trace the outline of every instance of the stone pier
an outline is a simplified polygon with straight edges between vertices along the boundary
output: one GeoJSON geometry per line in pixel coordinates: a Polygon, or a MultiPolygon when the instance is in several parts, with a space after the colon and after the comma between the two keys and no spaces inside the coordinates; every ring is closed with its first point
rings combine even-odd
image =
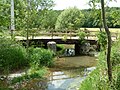
{"type": "Polygon", "coordinates": [[[49,49],[55,53],[55,55],[57,50],[56,47],[56,42],[52,41],[48,42],[47,45],[48,49],[49,49]]]}

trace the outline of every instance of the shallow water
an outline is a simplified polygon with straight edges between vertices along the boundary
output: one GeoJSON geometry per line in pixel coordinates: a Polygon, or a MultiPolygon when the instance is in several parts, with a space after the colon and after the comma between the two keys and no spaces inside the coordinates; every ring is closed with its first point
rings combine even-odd
{"type": "Polygon", "coordinates": [[[96,63],[97,62],[95,57],[83,56],[79,56],[75,57],[67,57],[56,59],[56,64],[54,68],[51,68],[51,74],[49,78],[48,85],[48,86],[47,90],[78,90],[81,82],[82,82],[91,71],[95,69],[96,63]]]}
{"type": "MultiPolygon", "coordinates": [[[[13,85],[16,87],[14,88],[21,88],[18,86],[24,85],[25,82],[27,86],[25,87],[28,88],[34,88],[34,90],[78,90],[81,83],[92,70],[94,70],[96,65],[97,61],[95,57],[85,56],[73,56],[75,57],[70,57],[56,58],[55,62],[55,66],[49,69],[50,70],[50,74],[47,81],[46,79],[44,80],[34,79],[29,81],[29,82],[26,81],[23,83],[13,85]]],[[[15,73],[17,74],[12,74],[9,76],[10,78],[22,76],[21,75],[25,73],[15,73]]],[[[32,89],[28,89],[30,90],[32,89]]]]}

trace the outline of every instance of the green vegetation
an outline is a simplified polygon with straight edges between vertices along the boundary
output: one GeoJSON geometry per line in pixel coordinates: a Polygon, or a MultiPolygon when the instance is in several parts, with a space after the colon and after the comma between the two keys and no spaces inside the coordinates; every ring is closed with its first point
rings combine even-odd
{"type": "Polygon", "coordinates": [[[85,38],[87,34],[85,32],[81,31],[79,32],[78,33],[79,39],[81,44],[85,43],[85,38]]]}
{"type": "Polygon", "coordinates": [[[57,52],[57,56],[63,55],[65,51],[65,46],[61,44],[57,44],[58,51],[57,52]]]}
{"type": "Polygon", "coordinates": [[[99,49],[104,50],[105,50],[107,45],[107,36],[105,32],[104,31],[100,31],[98,34],[97,32],[98,42],[100,44],[101,48],[99,49]]]}
{"type": "Polygon", "coordinates": [[[57,29],[66,29],[64,28],[70,29],[74,29],[74,30],[79,28],[83,25],[84,21],[83,22],[84,16],[80,10],[75,7],[74,8],[70,8],[65,10],[58,16],[55,27],[57,29]]]}
{"type": "MultiPolygon", "coordinates": [[[[94,9],[80,10],[75,7],[73,8],[69,8],[65,10],[52,10],[52,9],[54,5],[54,1],[52,0],[27,0],[31,2],[28,2],[25,0],[14,0],[15,12],[15,27],[17,32],[14,33],[14,35],[27,37],[27,41],[29,36],[33,38],[41,33],[50,32],[47,30],[55,30],[53,29],[59,30],[62,32],[67,32],[66,30],[68,29],[72,31],[73,30],[78,30],[82,28],[80,27],[86,28],[89,30],[92,28],[93,31],[97,31],[99,30],[97,29],[102,27],[101,11],[100,9],[94,9]],[[62,31],[59,29],[62,29],[66,31],[62,31]]],[[[8,90],[6,89],[11,85],[15,86],[14,85],[28,80],[29,81],[33,80],[37,78],[38,79],[44,78],[45,74],[46,76],[47,71],[46,67],[50,67],[54,64],[53,55],[54,53],[49,50],[47,50],[40,48],[33,48],[29,47],[29,41],[27,44],[27,49],[17,42],[14,38],[10,39],[9,28],[10,30],[10,1],[12,0],[0,0],[0,74],[8,75],[13,71],[15,71],[20,70],[24,68],[28,70],[26,70],[26,74],[20,77],[14,78],[10,81],[10,85],[6,82],[7,80],[0,80],[0,89],[4,90],[4,89],[8,90]],[[3,36],[4,33],[8,33],[7,34],[3,36]]],[[[107,43],[110,39],[107,40],[107,37],[105,32],[100,32],[97,34],[98,38],[98,42],[101,46],[102,49],[99,57],[99,61],[97,67],[97,69],[92,72],[83,82],[80,87],[80,90],[120,90],[120,72],[119,74],[120,66],[120,41],[113,43],[112,49],[111,58],[113,73],[113,82],[109,83],[107,72],[107,68],[105,52],[103,51],[107,48],[107,43]]],[[[114,30],[116,29],[112,29],[112,32],[119,32],[120,24],[120,8],[115,8],[117,7],[112,8],[106,7],[106,18],[108,26],[108,27],[112,28],[116,28],[117,31],[114,30]]],[[[81,44],[85,42],[85,39],[84,39],[87,34],[81,31],[77,33],[81,42],[81,44]]],[[[57,45],[58,47],[62,49],[62,50],[58,52],[58,55],[64,52],[65,48],[61,45],[57,45]]],[[[67,35],[65,35],[63,39],[63,41],[67,41],[67,35]]],[[[19,89],[28,90],[30,89],[22,87],[19,89]]],[[[109,44],[108,42],[109,48],[109,53],[110,51],[110,42],[109,44]]],[[[89,0],[92,1],[100,1],[98,0],[89,0]]],[[[69,32],[67,33],[71,33],[73,32],[69,32]]],[[[106,32],[109,31],[108,29],[106,32]]]]}
{"type": "Polygon", "coordinates": [[[19,69],[25,67],[23,66],[28,66],[29,61],[28,61],[26,57],[27,55],[26,50],[23,46],[18,43],[15,42],[15,41],[1,36],[0,39],[0,70],[1,72],[5,72],[8,73],[5,71],[12,71],[14,69],[19,69]]]}
{"type": "MultiPolygon", "coordinates": [[[[43,77],[47,74],[47,70],[46,67],[48,67],[49,65],[49,67],[53,65],[54,61],[53,60],[53,52],[49,51],[51,50],[47,50],[40,48],[29,48],[27,53],[26,48],[23,47],[20,43],[16,43],[16,41],[8,38],[6,38],[2,36],[0,36],[0,74],[7,76],[12,72],[15,71],[13,72],[17,71],[26,69],[24,74],[22,76],[18,77],[16,77],[10,80],[5,79],[4,81],[4,79],[2,80],[0,76],[0,89],[4,90],[8,89],[9,90],[10,86],[16,86],[14,85],[18,84],[18,86],[22,86],[18,88],[20,89],[24,89],[23,81],[24,82],[25,82],[27,86],[32,80],[36,80],[37,79],[38,81],[43,79],[46,77],[43,77]],[[7,82],[5,81],[7,80],[7,82]]],[[[28,88],[28,86],[25,87],[28,88]]]]}
{"type": "Polygon", "coordinates": [[[120,90],[120,72],[118,72],[117,77],[116,83],[115,84],[116,90],[120,90]]]}
{"type": "Polygon", "coordinates": [[[120,38],[119,41],[116,42],[112,47],[112,51],[111,55],[112,65],[113,67],[120,64],[120,38]]]}
{"type": "Polygon", "coordinates": [[[29,57],[30,55],[31,64],[34,65],[35,65],[35,67],[48,66],[52,66],[53,64],[53,52],[50,51],[45,49],[37,48],[33,48],[35,49],[31,49],[30,52],[29,57]],[[37,65],[38,66],[36,66],[36,65],[37,65]]]}
{"type": "Polygon", "coordinates": [[[118,53],[120,44],[119,41],[120,43],[120,40],[114,44],[112,48],[111,58],[112,62],[113,77],[113,81],[110,85],[110,83],[108,83],[107,68],[107,65],[105,60],[106,60],[105,53],[106,52],[102,51],[99,56],[99,59],[98,64],[96,70],[95,70],[91,73],[89,75],[82,83],[80,86],[80,90],[119,90],[119,84],[120,86],[119,78],[120,78],[119,74],[120,66],[119,67],[120,63],[120,53],[118,53]]]}
{"type": "Polygon", "coordinates": [[[13,84],[13,85],[17,83],[23,82],[23,81],[35,79],[39,79],[43,78],[43,74],[44,76],[47,72],[46,68],[41,68],[39,69],[29,69],[27,73],[19,77],[16,77],[12,79],[11,84],[13,84]]]}
{"type": "MultiPolygon", "coordinates": [[[[72,11],[72,7],[69,11],[69,9],[65,10],[52,10],[54,4],[53,0],[39,0],[33,1],[31,0],[31,8],[32,8],[29,12],[30,16],[29,18],[27,17],[28,11],[27,6],[27,2],[23,0],[15,0],[15,24],[16,30],[20,30],[18,31],[24,30],[28,27],[25,25],[29,22],[30,25],[29,26],[30,29],[37,28],[38,30],[43,29],[55,29],[56,26],[56,28],[61,25],[59,23],[60,15],[61,17],[65,15],[65,14],[68,15],[65,13],[70,13],[69,18],[68,16],[63,18],[64,24],[65,22],[67,26],[62,27],[65,29],[66,27],[69,28],[76,28],[80,27],[91,28],[100,28],[101,26],[101,10],[91,9],[80,10],[76,8],[73,8],[73,13],[72,11]],[[69,21],[68,26],[67,24],[68,20],[69,21]],[[63,13],[64,13],[64,15],[62,14],[63,13]],[[39,10],[38,8],[39,6],[39,10]],[[29,20],[27,20],[28,18],[29,20]],[[42,3],[44,4],[41,4],[42,3]],[[73,19],[70,19],[71,18],[73,19]]],[[[6,30],[10,29],[10,0],[1,0],[0,3],[0,14],[1,12],[0,19],[0,30],[6,30]]],[[[120,28],[120,19],[119,21],[120,13],[120,8],[116,7],[107,7],[106,10],[106,14],[108,27],[113,28],[120,28]]],[[[62,23],[62,19],[60,22],[62,23]]]]}

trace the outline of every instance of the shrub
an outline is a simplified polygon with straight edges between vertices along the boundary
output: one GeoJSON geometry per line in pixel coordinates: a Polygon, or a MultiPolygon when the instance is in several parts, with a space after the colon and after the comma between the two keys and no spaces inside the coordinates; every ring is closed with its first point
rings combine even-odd
{"type": "Polygon", "coordinates": [[[65,49],[64,45],[60,44],[57,44],[57,55],[60,56],[58,55],[63,55],[65,51],[65,49]],[[59,51],[59,49],[60,49],[60,50],[59,51]]]}
{"type": "Polygon", "coordinates": [[[116,87],[117,90],[120,90],[120,71],[117,75],[116,87]]]}
{"type": "Polygon", "coordinates": [[[120,64],[120,50],[119,52],[118,48],[112,48],[111,59],[112,63],[112,67],[113,66],[120,64]]]}
{"type": "Polygon", "coordinates": [[[32,68],[30,68],[26,73],[26,74],[21,75],[23,76],[13,78],[10,82],[10,86],[12,86],[12,89],[23,90],[32,90],[30,89],[36,90],[40,90],[38,89],[42,90],[46,90],[45,89],[47,86],[47,81],[46,83],[47,79],[45,76],[47,73],[47,69],[43,67],[41,68],[36,68],[38,69],[32,68]]]}
{"type": "Polygon", "coordinates": [[[111,58],[112,64],[113,66],[118,65],[120,64],[120,40],[119,40],[113,44],[111,54],[111,58]]]}
{"type": "Polygon", "coordinates": [[[81,30],[78,34],[81,45],[82,44],[86,41],[85,40],[86,33],[82,31],[81,30]]]}
{"type": "Polygon", "coordinates": [[[14,41],[10,39],[4,37],[0,37],[0,71],[3,71],[1,72],[5,71],[9,70],[7,71],[11,70],[10,71],[14,69],[18,69],[24,67],[22,66],[28,65],[28,60],[27,62],[26,55],[27,55],[26,52],[25,48],[24,48],[19,44],[18,44],[14,41]]]}
{"type": "Polygon", "coordinates": [[[98,39],[98,43],[101,45],[101,49],[104,50],[106,49],[107,41],[107,37],[106,33],[102,31],[103,32],[99,32],[97,35],[98,39]]]}
{"type": "Polygon", "coordinates": [[[42,68],[36,69],[33,68],[29,69],[27,73],[19,77],[16,77],[11,80],[11,84],[14,84],[19,82],[19,83],[27,80],[31,80],[36,78],[39,79],[43,78],[43,77],[47,72],[46,68],[42,68]]]}
{"type": "Polygon", "coordinates": [[[49,50],[44,49],[40,48],[35,48],[30,50],[30,54],[31,64],[37,66],[41,67],[42,66],[49,66],[53,65],[53,52],[52,52],[49,50]]]}

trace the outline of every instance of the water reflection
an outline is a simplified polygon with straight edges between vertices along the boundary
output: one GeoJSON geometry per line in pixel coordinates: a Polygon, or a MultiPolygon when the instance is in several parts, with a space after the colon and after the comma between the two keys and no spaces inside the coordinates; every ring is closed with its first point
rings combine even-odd
{"type": "Polygon", "coordinates": [[[56,60],[55,66],[56,67],[52,68],[52,72],[50,77],[49,78],[48,86],[47,90],[78,90],[79,87],[81,82],[82,82],[91,71],[95,69],[96,63],[97,62],[95,57],[85,56],[77,56],[73,57],[66,57],[60,58],[56,60]]]}
{"type": "Polygon", "coordinates": [[[86,68],[74,69],[70,70],[72,69],[68,70],[60,71],[54,71],[51,75],[48,83],[48,87],[47,90],[77,90],[78,89],[80,84],[91,71],[95,69],[95,67],[89,67],[91,68],[86,68]]]}

